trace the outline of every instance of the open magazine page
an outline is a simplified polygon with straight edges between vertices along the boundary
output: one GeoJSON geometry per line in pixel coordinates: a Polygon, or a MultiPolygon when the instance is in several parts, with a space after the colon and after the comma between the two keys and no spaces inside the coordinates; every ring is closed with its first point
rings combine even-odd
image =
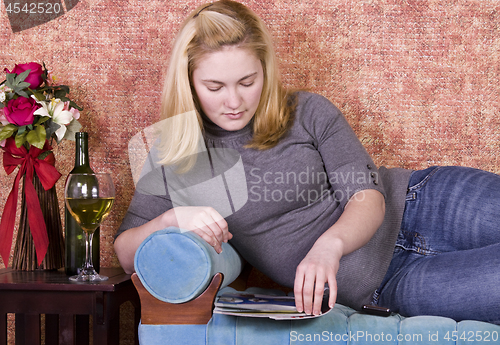
{"type": "Polygon", "coordinates": [[[214,313],[236,316],[255,317],[264,317],[279,320],[289,320],[315,318],[323,315],[327,313],[331,310],[328,306],[328,297],[325,293],[322,306],[322,313],[316,316],[312,315],[308,315],[303,312],[299,313],[295,307],[295,301],[294,297],[288,296],[280,296],[257,294],[236,293],[230,292],[218,296],[215,302],[215,306],[214,313]]]}

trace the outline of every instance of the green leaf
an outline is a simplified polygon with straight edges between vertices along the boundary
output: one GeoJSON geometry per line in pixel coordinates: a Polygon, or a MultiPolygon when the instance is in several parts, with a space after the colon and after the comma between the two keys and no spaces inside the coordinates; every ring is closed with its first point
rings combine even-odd
{"type": "Polygon", "coordinates": [[[6,76],[6,86],[12,89],[15,87],[14,84],[15,79],[16,75],[17,74],[11,73],[7,73],[6,76]]]}
{"type": "Polygon", "coordinates": [[[18,133],[16,134],[21,135],[27,130],[27,128],[26,124],[25,126],[22,126],[18,127],[18,133]]]}
{"type": "Polygon", "coordinates": [[[65,85],[58,85],[59,90],[60,89],[66,93],[70,93],[70,89],[69,86],[65,85]]]}
{"type": "Polygon", "coordinates": [[[43,69],[43,72],[42,77],[44,81],[46,81],[48,76],[48,72],[46,66],[44,62],[42,62],[43,67],[42,71],[43,69]]]}
{"type": "Polygon", "coordinates": [[[0,141],[6,139],[10,137],[18,130],[18,126],[17,126],[13,124],[8,124],[1,129],[0,134],[0,141]]]}
{"type": "Polygon", "coordinates": [[[5,95],[7,96],[7,100],[11,100],[12,99],[17,98],[16,94],[12,92],[9,92],[5,95]]]}
{"type": "Polygon", "coordinates": [[[32,145],[40,149],[42,149],[45,143],[46,137],[46,132],[44,127],[42,126],[36,126],[35,130],[30,131],[26,136],[26,140],[32,145]]]}
{"type": "Polygon", "coordinates": [[[51,118],[47,116],[41,116],[35,123],[35,125],[40,125],[45,122],[49,120],[51,118]]]}
{"type": "Polygon", "coordinates": [[[33,95],[35,96],[38,101],[43,101],[45,100],[45,96],[43,95],[44,94],[39,92],[33,91],[33,95]]]}
{"type": "Polygon", "coordinates": [[[21,96],[26,98],[30,98],[28,94],[25,91],[21,90],[17,90],[16,88],[15,93],[16,93],[21,96]]]}
{"type": "Polygon", "coordinates": [[[18,133],[15,138],[15,143],[18,148],[19,148],[23,145],[26,140],[26,139],[28,132],[25,132],[21,134],[18,133]]]}
{"type": "Polygon", "coordinates": [[[57,98],[61,99],[66,97],[67,92],[63,90],[57,90],[54,95],[55,95],[55,98],[57,98]]]}
{"type": "Polygon", "coordinates": [[[45,125],[46,135],[47,139],[52,137],[55,132],[62,126],[54,122],[49,118],[51,120],[47,120],[45,123],[45,125]]]}
{"type": "Polygon", "coordinates": [[[18,83],[16,88],[20,88],[23,89],[27,88],[32,84],[25,82],[22,82],[18,83]]]}
{"type": "Polygon", "coordinates": [[[24,81],[29,74],[31,70],[27,70],[22,73],[18,75],[11,73],[7,73],[6,85],[13,90],[13,93],[17,94],[23,97],[29,98],[33,92],[29,89],[30,83],[24,82],[24,81]]]}
{"type": "Polygon", "coordinates": [[[75,102],[71,101],[70,102],[70,107],[72,107],[78,109],[80,111],[84,110],[83,109],[82,107],[78,106],[75,102]]]}
{"type": "Polygon", "coordinates": [[[31,70],[32,69],[29,69],[25,71],[18,75],[17,76],[15,79],[16,84],[18,84],[18,85],[22,82],[27,78],[31,70]]]}
{"type": "Polygon", "coordinates": [[[49,91],[51,90],[50,87],[46,86],[42,87],[37,88],[37,91],[41,93],[44,93],[45,91],[49,91]]]}
{"type": "Polygon", "coordinates": [[[82,125],[75,119],[74,119],[66,126],[67,128],[67,130],[65,134],[63,139],[67,139],[70,140],[75,141],[75,133],[79,132],[82,127],[82,125]]]}

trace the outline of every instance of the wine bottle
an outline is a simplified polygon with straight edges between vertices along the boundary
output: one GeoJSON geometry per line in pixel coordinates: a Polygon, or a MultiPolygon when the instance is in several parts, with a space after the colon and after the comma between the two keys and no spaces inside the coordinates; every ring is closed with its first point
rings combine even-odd
{"type": "MultiPolygon", "coordinates": [[[[67,275],[77,275],[85,263],[85,235],[82,229],[70,213],[65,205],[65,271],[67,275]]],[[[90,161],[88,151],[88,133],[84,132],[77,132],[75,135],[75,165],[73,169],[70,173],[94,173],[90,166],[90,161]]],[[[95,270],[99,273],[100,263],[100,230],[98,227],[94,233],[92,245],[92,259],[95,270]]]]}

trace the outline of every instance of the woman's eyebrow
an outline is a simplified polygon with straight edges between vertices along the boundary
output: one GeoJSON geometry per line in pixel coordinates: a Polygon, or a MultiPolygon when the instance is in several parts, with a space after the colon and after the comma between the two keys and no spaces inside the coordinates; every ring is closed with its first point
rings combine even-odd
{"type": "Polygon", "coordinates": [[[245,76],[239,80],[240,82],[253,76],[257,75],[258,72],[255,72],[251,73],[245,76]]]}
{"type": "MultiPolygon", "coordinates": [[[[252,77],[256,75],[257,75],[258,72],[253,72],[241,78],[238,82],[244,81],[244,80],[252,77]]],[[[202,79],[202,82],[209,82],[219,84],[224,84],[223,82],[211,79],[202,79]]]]}

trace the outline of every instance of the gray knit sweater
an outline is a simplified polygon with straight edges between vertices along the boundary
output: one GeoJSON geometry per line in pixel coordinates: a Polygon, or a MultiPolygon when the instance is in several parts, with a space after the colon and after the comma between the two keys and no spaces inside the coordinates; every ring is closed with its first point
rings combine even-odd
{"type": "Polygon", "coordinates": [[[195,166],[190,172],[181,176],[174,173],[172,168],[159,167],[144,176],[136,186],[136,192],[117,235],[130,228],[144,224],[171,208],[180,205],[205,205],[215,207],[226,220],[233,237],[231,243],[248,262],[278,283],[293,288],[296,268],[320,235],[338,220],[349,198],[360,190],[373,189],[380,191],[386,199],[386,216],[383,224],[365,246],[342,258],[337,276],[338,292],[337,302],[357,309],[371,301],[373,293],[379,286],[388,268],[401,222],[410,170],[377,168],[340,111],[328,100],[316,94],[300,92],[293,125],[277,146],[263,151],[245,148],[252,135],[251,123],[239,131],[228,132],[207,120],[204,134],[207,151],[200,153],[195,166]]]}

